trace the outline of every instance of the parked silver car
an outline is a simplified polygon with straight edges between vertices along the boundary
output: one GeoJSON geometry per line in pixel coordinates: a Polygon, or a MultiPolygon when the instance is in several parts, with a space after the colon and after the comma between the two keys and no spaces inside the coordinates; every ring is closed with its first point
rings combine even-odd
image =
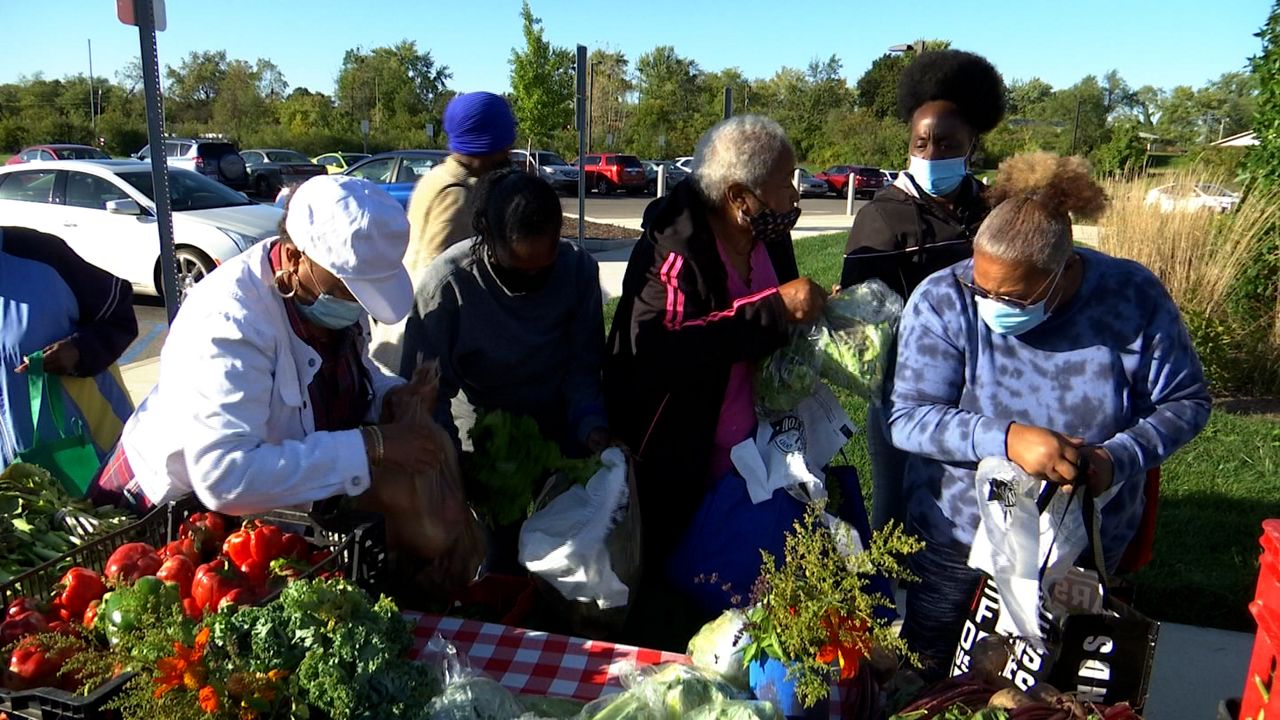
{"type": "Polygon", "coordinates": [[[688,176],[688,172],[673,161],[651,160],[643,160],[642,163],[645,169],[646,177],[646,194],[656,195],[657,187],[658,167],[666,166],[666,185],[668,189],[682,181],[688,176]]]}

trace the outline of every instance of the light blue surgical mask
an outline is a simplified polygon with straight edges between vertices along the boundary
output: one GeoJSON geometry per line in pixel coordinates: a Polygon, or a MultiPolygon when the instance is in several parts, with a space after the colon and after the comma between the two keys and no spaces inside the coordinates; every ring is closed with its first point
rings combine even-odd
{"type": "Polygon", "coordinates": [[[934,197],[944,196],[956,190],[968,173],[968,161],[967,156],[938,160],[929,160],[911,155],[909,159],[908,172],[920,187],[934,197]]]}
{"type": "Polygon", "coordinates": [[[975,299],[978,315],[994,334],[1015,336],[1028,332],[1043,323],[1048,318],[1047,305],[1065,268],[1065,264],[1053,277],[1049,290],[1041,301],[1028,306],[1015,306],[990,297],[977,296],[975,299]]]}
{"type": "Polygon", "coordinates": [[[364,307],[357,302],[340,298],[323,292],[311,305],[296,304],[297,310],[304,319],[318,326],[334,330],[338,330],[349,327],[357,323],[365,312],[364,307]]]}

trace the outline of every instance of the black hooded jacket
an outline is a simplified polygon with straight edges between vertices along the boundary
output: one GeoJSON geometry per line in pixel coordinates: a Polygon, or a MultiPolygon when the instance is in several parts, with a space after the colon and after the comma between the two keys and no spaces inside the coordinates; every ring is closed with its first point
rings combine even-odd
{"type": "Polygon", "coordinates": [[[923,280],[933,273],[972,256],[972,244],[978,228],[989,211],[983,196],[985,186],[973,176],[968,175],[950,210],[937,202],[916,186],[918,198],[895,185],[882,190],[856,216],[848,237],[840,285],[846,287],[873,278],[880,279],[906,299],[923,280]]]}
{"type": "MultiPolygon", "coordinates": [[[[610,335],[603,380],[611,427],[635,454],[647,567],[658,568],[684,534],[710,483],[712,449],[731,367],[739,361],[759,361],[784,345],[790,336],[785,307],[776,288],[731,302],[728,293],[728,276],[707,218],[708,206],[691,180],[677,184],[670,196],[653,201],[645,211],[643,234],[631,253],[610,335]]],[[[770,243],[767,249],[780,285],[799,277],[790,237],[770,243]]]]}

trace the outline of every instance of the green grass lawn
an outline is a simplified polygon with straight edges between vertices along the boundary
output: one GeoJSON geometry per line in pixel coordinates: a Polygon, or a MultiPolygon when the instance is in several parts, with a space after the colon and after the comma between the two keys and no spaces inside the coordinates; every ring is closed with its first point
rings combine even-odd
{"type": "MultiPolygon", "coordinates": [[[[1242,416],[1215,411],[1205,432],[1164,466],[1155,558],[1149,567],[1134,577],[1137,607],[1154,619],[1252,632],[1255,627],[1246,607],[1254,593],[1258,570],[1260,523],[1268,517],[1280,517],[1280,421],[1267,416],[1242,416]]],[[[833,234],[795,241],[800,272],[827,288],[838,281],[844,234],[833,234]]],[[[873,502],[866,442],[860,433],[848,444],[837,462],[857,466],[868,503],[873,502]]],[[[859,427],[865,422],[865,404],[854,396],[837,392],[845,408],[859,427]]],[[[606,327],[610,324],[618,302],[611,300],[605,307],[606,327]]]]}

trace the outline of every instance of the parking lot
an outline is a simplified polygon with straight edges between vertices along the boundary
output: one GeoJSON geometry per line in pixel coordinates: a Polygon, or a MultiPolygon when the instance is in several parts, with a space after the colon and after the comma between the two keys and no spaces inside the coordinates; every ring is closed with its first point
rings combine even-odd
{"type": "MultiPolygon", "coordinates": [[[[599,221],[638,219],[642,217],[644,209],[654,198],[647,196],[612,195],[602,197],[590,194],[587,199],[586,216],[592,220],[599,221]]],[[[833,224],[838,217],[846,230],[853,220],[846,215],[847,210],[846,201],[833,196],[826,198],[806,198],[801,201],[801,206],[806,217],[815,215],[832,216],[833,224]]],[[[577,197],[566,197],[561,200],[564,213],[577,215],[577,197]]],[[[868,202],[858,199],[855,203],[855,212],[868,202]]]]}
{"type": "MultiPolygon", "coordinates": [[[[138,337],[118,362],[123,365],[157,357],[167,334],[166,310],[158,297],[136,296],[134,305],[138,324],[138,337]]],[[[596,222],[616,222],[636,226],[653,197],[618,195],[602,197],[591,195],[587,197],[586,216],[596,222]]],[[[801,201],[805,220],[812,222],[816,215],[827,220],[813,229],[825,232],[842,232],[847,230],[853,220],[846,215],[846,200],[831,198],[807,198],[801,201]]],[[[562,206],[566,214],[577,215],[577,197],[562,198],[562,206]]],[[[866,201],[855,201],[855,211],[866,205],[866,201]]]]}

